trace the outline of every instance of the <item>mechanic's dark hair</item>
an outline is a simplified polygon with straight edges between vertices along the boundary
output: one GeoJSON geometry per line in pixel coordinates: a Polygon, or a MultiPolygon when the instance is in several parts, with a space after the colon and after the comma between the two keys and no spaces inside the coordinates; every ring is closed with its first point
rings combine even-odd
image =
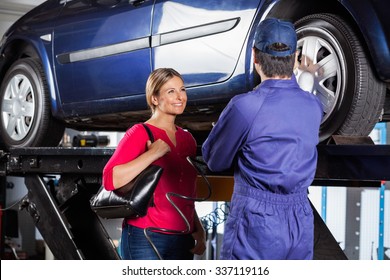
{"type": "Polygon", "coordinates": [[[180,73],[179,73],[175,70],[171,68],[159,68],[155,70],[150,74],[146,84],[146,99],[147,103],[151,110],[153,115],[156,105],[153,104],[152,97],[155,96],[159,96],[159,92],[162,86],[168,81],[175,76],[180,78],[183,82],[184,84],[184,81],[180,73]]]}
{"type": "MultiPolygon", "coordinates": [[[[282,57],[274,56],[264,53],[259,50],[254,46],[256,60],[257,60],[264,74],[268,77],[274,77],[278,76],[283,77],[290,77],[293,75],[293,71],[295,62],[295,53],[291,55],[282,57]]],[[[272,49],[281,51],[285,50],[286,45],[280,44],[271,45],[272,49]]]]}

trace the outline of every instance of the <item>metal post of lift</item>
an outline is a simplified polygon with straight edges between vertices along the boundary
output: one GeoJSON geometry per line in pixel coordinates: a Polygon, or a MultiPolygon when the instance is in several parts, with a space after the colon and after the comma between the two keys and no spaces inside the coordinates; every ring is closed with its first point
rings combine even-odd
{"type": "MultiPolygon", "coordinates": [[[[378,237],[378,260],[384,260],[384,254],[385,256],[384,250],[385,218],[385,198],[386,186],[386,182],[382,182],[379,191],[379,224],[378,228],[379,232],[378,237]]],[[[387,125],[384,123],[379,123],[376,125],[376,129],[378,129],[380,134],[380,144],[386,144],[387,142],[387,125]]]]}
{"type": "Polygon", "coordinates": [[[381,186],[379,193],[379,224],[378,228],[379,232],[378,241],[378,260],[384,260],[384,254],[385,256],[384,249],[384,238],[385,230],[384,232],[385,224],[385,218],[384,220],[385,214],[385,209],[384,211],[385,205],[385,192],[386,186],[384,182],[381,186]]]}
{"type": "Polygon", "coordinates": [[[361,217],[361,202],[362,190],[359,188],[347,188],[346,205],[346,217],[350,217],[346,222],[345,246],[344,250],[349,259],[358,260],[360,256],[360,238],[361,234],[360,229],[361,223],[360,225],[361,217]]]}

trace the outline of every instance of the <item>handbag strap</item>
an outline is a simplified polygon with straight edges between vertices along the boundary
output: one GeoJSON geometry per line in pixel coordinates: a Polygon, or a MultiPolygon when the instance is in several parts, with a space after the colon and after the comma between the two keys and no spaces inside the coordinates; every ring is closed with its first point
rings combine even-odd
{"type": "Polygon", "coordinates": [[[142,123],[142,124],[147,132],[150,140],[152,142],[154,142],[154,137],[149,127],[144,123],[142,123]]]}

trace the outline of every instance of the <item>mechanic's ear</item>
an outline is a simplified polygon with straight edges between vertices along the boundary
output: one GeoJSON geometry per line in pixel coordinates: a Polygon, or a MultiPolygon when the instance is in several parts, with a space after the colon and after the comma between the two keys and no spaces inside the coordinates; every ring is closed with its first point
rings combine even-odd
{"type": "Polygon", "coordinates": [[[299,59],[298,61],[300,53],[300,52],[298,49],[295,53],[295,57],[294,68],[295,71],[298,67],[299,69],[300,63],[299,59]]]}
{"type": "Polygon", "coordinates": [[[252,48],[252,52],[253,60],[255,64],[258,64],[258,62],[256,58],[255,52],[255,48],[252,48]]]}

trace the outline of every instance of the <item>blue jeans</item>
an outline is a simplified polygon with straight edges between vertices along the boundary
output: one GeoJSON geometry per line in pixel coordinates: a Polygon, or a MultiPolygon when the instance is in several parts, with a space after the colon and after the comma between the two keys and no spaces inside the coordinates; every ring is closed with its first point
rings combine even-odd
{"type": "MultiPolygon", "coordinates": [[[[194,240],[191,234],[184,235],[166,234],[148,231],[148,235],[157,249],[163,260],[193,260],[193,255],[190,251],[194,246],[194,240]]],[[[120,243],[121,258],[125,260],[158,260],[159,258],[144,234],[144,230],[127,224],[125,224],[122,230],[121,245],[120,243]]]]}

